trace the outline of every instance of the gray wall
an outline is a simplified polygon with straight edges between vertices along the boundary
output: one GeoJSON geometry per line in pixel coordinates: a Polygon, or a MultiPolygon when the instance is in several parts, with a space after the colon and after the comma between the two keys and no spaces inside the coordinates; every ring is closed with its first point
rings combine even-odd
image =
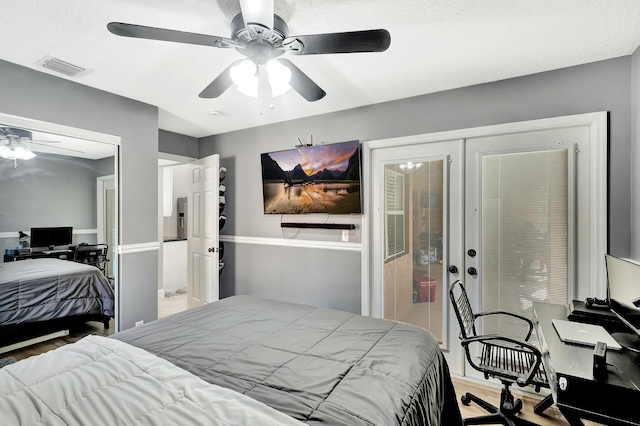
{"type": "MultiPolygon", "coordinates": [[[[14,169],[12,161],[0,161],[0,193],[7,202],[0,203],[0,232],[15,232],[16,238],[0,238],[0,250],[15,248],[19,229],[30,235],[29,229],[33,227],[58,226],[72,226],[76,229],[95,229],[97,225],[96,204],[96,177],[113,174],[114,159],[92,160],[39,153],[33,160],[19,162],[18,167],[14,169]]],[[[82,242],[94,243],[97,235],[74,235],[74,244],[82,242]]]]}
{"type": "MultiPolygon", "coordinates": [[[[616,59],[406,99],[203,138],[200,142],[200,157],[218,153],[221,157],[221,164],[229,169],[227,180],[227,224],[221,234],[255,237],[282,237],[278,218],[262,214],[259,154],[272,150],[293,148],[299,137],[311,134],[321,135],[321,140],[327,143],[357,139],[370,140],[396,137],[599,111],[609,111],[610,168],[609,247],[613,254],[629,256],[631,248],[631,90],[631,56],[616,59]]],[[[227,244],[226,264],[233,265],[233,272],[226,268],[221,278],[221,294],[225,296],[236,293],[262,294],[265,290],[287,298],[289,294],[312,294],[318,288],[325,288],[333,297],[325,304],[337,306],[345,300],[358,300],[346,309],[360,311],[360,269],[359,258],[343,271],[344,276],[339,285],[326,281],[325,277],[329,253],[322,250],[307,250],[305,255],[313,259],[303,277],[288,269],[291,262],[286,261],[289,248],[227,244]],[[282,267],[274,274],[262,274],[259,280],[252,280],[254,271],[269,271],[278,258],[282,267]],[[247,256],[255,261],[249,269],[244,261],[247,256]],[[251,249],[263,257],[247,253],[251,249]]],[[[316,304],[312,297],[307,297],[304,302],[316,304]]]]}
{"type": "MultiPolygon", "coordinates": [[[[39,72],[0,60],[0,112],[13,115],[114,135],[121,137],[120,186],[120,245],[156,242],[158,232],[157,187],[158,129],[158,111],[156,107],[78,84],[72,81],[39,72]]],[[[121,314],[120,323],[123,328],[132,327],[137,320],[149,321],[157,318],[157,252],[122,255],[119,298],[121,314]]],[[[0,193],[0,205],[8,201],[0,193]]]]}
{"type": "Polygon", "coordinates": [[[640,219],[638,216],[640,213],[640,196],[638,196],[640,189],[640,48],[638,48],[632,56],[632,78],[631,82],[632,94],[632,115],[633,119],[632,128],[632,155],[629,156],[633,173],[631,199],[633,200],[632,211],[632,228],[633,226],[632,257],[640,261],[640,219]]]}
{"type": "Polygon", "coordinates": [[[163,130],[159,130],[159,137],[158,150],[159,152],[195,158],[198,158],[198,139],[188,136],[163,130]]]}

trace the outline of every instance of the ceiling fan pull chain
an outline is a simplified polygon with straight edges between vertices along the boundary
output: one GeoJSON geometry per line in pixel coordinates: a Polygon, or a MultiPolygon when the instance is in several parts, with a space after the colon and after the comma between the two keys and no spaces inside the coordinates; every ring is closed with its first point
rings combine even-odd
{"type": "Polygon", "coordinates": [[[272,90],[271,85],[269,81],[269,77],[264,64],[259,64],[258,67],[258,97],[260,106],[259,113],[261,115],[263,115],[266,109],[273,109],[272,99],[273,101],[272,90]]]}

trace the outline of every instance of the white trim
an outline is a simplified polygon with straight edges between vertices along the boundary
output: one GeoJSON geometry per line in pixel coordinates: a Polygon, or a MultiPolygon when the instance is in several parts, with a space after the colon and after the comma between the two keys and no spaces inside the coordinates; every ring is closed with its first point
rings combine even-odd
{"type": "MultiPolygon", "coordinates": [[[[362,191],[362,204],[361,231],[361,290],[361,315],[367,316],[371,316],[371,287],[364,284],[364,277],[369,277],[371,267],[369,254],[372,250],[370,234],[370,205],[372,198],[372,190],[362,191]]],[[[361,167],[362,181],[370,185],[372,181],[371,165],[371,149],[361,145],[361,150],[362,162],[361,167]]]]}
{"type": "Polygon", "coordinates": [[[165,297],[165,290],[163,289],[159,289],[158,292],[158,299],[161,299],[165,297]]]}
{"type": "MultiPolygon", "coordinates": [[[[593,136],[604,136],[606,142],[606,128],[601,130],[600,125],[607,123],[607,111],[574,115],[494,125],[447,131],[404,137],[367,141],[363,141],[362,145],[365,150],[410,145],[414,145],[435,142],[445,142],[450,140],[467,139],[480,137],[501,135],[534,131],[539,130],[545,130],[579,126],[591,126],[593,136]]],[[[606,154],[606,143],[604,151],[606,154]]]]}
{"type": "Polygon", "coordinates": [[[219,241],[244,244],[267,245],[272,246],[291,247],[315,249],[341,250],[344,251],[354,251],[358,252],[362,251],[362,243],[352,243],[323,241],[299,240],[279,238],[247,237],[240,236],[220,235],[219,241]]]}
{"type": "Polygon", "coordinates": [[[67,126],[55,123],[37,120],[1,113],[0,114],[0,119],[3,124],[20,127],[24,127],[30,130],[57,134],[75,138],[90,140],[96,142],[106,143],[116,145],[121,145],[121,137],[108,134],[96,132],[90,130],[67,126]]]}
{"type": "Polygon", "coordinates": [[[12,344],[6,346],[0,347],[0,354],[9,352],[29,346],[50,340],[69,335],[69,329],[64,329],[59,331],[54,332],[41,336],[36,337],[28,340],[22,341],[12,344]]]}
{"type": "Polygon", "coordinates": [[[607,129],[608,121],[606,112],[593,113],[594,118],[590,126],[592,143],[590,147],[591,163],[590,167],[591,175],[591,189],[595,189],[595,193],[590,194],[592,198],[591,207],[591,232],[590,251],[591,255],[590,294],[604,299],[607,295],[606,288],[607,278],[606,274],[605,255],[607,251],[608,229],[607,225],[608,221],[608,167],[607,129]],[[594,259],[599,260],[594,263],[594,259]]]}
{"type": "Polygon", "coordinates": [[[96,228],[94,229],[74,229],[73,231],[73,235],[79,235],[92,234],[96,234],[98,233],[98,229],[96,228]]]}
{"type": "MultiPolygon", "coordinates": [[[[590,274],[589,293],[602,298],[606,290],[606,273],[604,263],[604,255],[607,249],[607,141],[607,111],[597,112],[486,126],[395,138],[366,141],[361,142],[363,161],[363,170],[368,172],[362,175],[371,181],[371,156],[374,149],[431,143],[498,135],[581,126],[589,126],[591,130],[591,186],[592,191],[590,209],[591,209],[590,274]]],[[[361,304],[363,314],[369,314],[372,310],[369,287],[372,283],[373,272],[370,257],[371,248],[368,242],[373,237],[367,234],[373,229],[367,222],[375,219],[364,216],[362,226],[362,241],[367,243],[362,251],[361,304]]],[[[365,212],[371,209],[372,197],[367,197],[365,192],[365,212]]]]}
{"type": "Polygon", "coordinates": [[[160,248],[160,242],[150,242],[144,243],[121,245],[118,245],[117,249],[117,253],[121,255],[131,254],[136,253],[158,251],[160,248]]]}

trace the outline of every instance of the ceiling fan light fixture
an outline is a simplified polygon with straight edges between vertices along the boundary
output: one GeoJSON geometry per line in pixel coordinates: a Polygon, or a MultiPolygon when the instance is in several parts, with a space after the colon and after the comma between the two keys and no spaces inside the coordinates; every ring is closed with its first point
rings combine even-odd
{"type": "Polygon", "coordinates": [[[13,160],[28,160],[33,159],[36,155],[30,150],[22,144],[18,142],[13,144],[4,145],[0,147],[0,157],[13,160]]]}
{"type": "Polygon", "coordinates": [[[230,75],[231,79],[241,93],[244,93],[245,95],[257,98],[258,96],[258,77],[257,73],[258,69],[256,64],[251,59],[245,59],[230,69],[230,75]]]}
{"type": "Polygon", "coordinates": [[[282,95],[291,89],[290,83],[291,79],[291,70],[275,59],[271,59],[266,63],[266,67],[272,91],[272,96],[275,97],[282,95]]]}
{"type": "MultiPolygon", "coordinates": [[[[231,79],[241,93],[251,97],[258,98],[258,88],[259,84],[258,67],[255,62],[249,59],[245,59],[230,69],[230,75],[231,79]]],[[[291,78],[291,70],[276,60],[272,59],[267,62],[265,66],[272,92],[273,97],[280,96],[292,88],[289,84],[291,78]]]]}

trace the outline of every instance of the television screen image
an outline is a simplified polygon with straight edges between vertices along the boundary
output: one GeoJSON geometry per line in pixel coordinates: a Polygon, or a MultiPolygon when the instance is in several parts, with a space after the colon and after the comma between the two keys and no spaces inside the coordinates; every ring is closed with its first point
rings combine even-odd
{"type": "Polygon", "coordinates": [[[317,213],[340,214],[362,214],[360,175],[360,159],[359,140],[332,144],[299,147],[299,148],[262,154],[261,159],[263,187],[264,214],[296,214],[317,213]]]}

